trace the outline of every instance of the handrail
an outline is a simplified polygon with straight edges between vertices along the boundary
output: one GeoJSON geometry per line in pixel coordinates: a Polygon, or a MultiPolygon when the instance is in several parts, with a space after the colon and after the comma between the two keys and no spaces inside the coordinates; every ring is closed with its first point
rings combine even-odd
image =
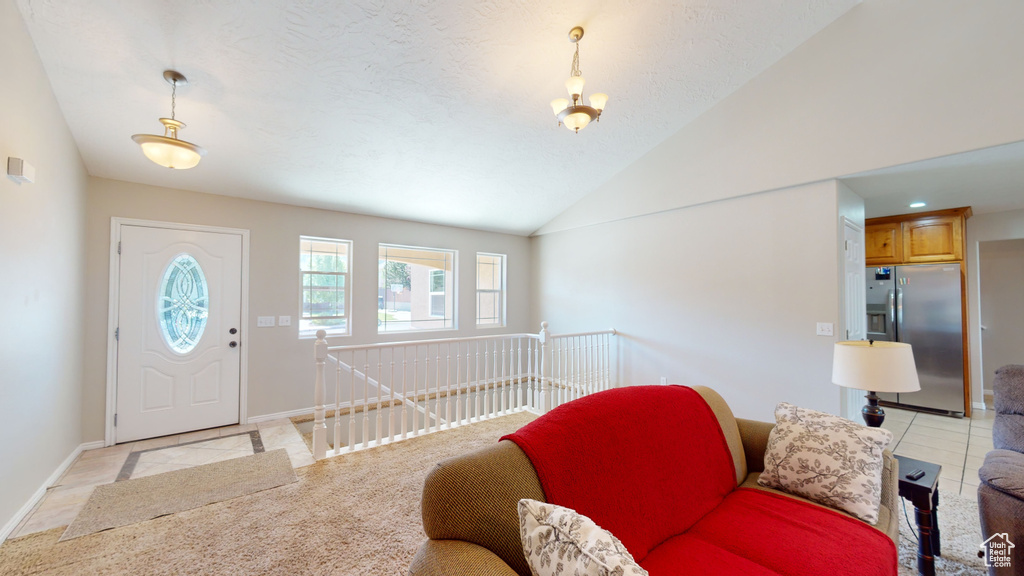
{"type": "Polygon", "coordinates": [[[324,330],[318,331],[315,349],[316,371],[314,398],[313,456],[318,459],[393,442],[419,435],[525,410],[542,414],[563,403],[616,386],[617,354],[614,329],[552,335],[543,321],[539,333],[497,334],[329,347],[324,330]],[[330,455],[326,428],[327,386],[326,362],[334,364],[334,432],[330,455]],[[342,419],[348,419],[346,440],[342,419]]]}

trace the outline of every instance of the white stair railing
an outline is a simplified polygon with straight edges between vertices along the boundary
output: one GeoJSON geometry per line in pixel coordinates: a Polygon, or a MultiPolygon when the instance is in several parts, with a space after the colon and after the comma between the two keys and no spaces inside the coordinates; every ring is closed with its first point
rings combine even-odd
{"type": "Polygon", "coordinates": [[[513,334],[332,347],[327,346],[324,331],[318,331],[315,346],[316,373],[314,399],[313,454],[317,459],[390,443],[415,436],[525,410],[543,413],[562,403],[614,386],[614,330],[558,335],[549,334],[545,321],[539,334],[513,334]],[[329,446],[326,422],[328,363],[334,365],[333,440],[329,446]]]}

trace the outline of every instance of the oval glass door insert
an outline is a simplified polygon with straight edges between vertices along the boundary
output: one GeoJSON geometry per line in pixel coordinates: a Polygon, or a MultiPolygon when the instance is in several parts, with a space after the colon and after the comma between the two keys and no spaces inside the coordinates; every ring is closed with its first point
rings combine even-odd
{"type": "Polygon", "coordinates": [[[159,289],[157,307],[158,321],[161,333],[168,347],[176,353],[185,354],[190,352],[198,345],[206,326],[209,308],[208,288],[204,273],[195,258],[188,254],[180,254],[171,260],[164,272],[159,289]]]}

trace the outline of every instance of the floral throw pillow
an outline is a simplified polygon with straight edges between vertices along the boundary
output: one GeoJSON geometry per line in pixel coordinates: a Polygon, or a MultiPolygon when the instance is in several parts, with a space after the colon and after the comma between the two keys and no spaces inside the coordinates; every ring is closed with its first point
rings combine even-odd
{"type": "Polygon", "coordinates": [[[526,559],[534,576],[647,576],[647,572],[639,566],[618,539],[586,517],[568,508],[529,499],[521,499],[518,506],[522,544],[526,559]]]}
{"type": "Polygon", "coordinates": [[[881,494],[881,478],[883,466],[883,452],[893,439],[892,433],[884,429],[864,426],[833,415],[780,402],[775,409],[776,426],[769,435],[763,470],[758,481],[760,485],[781,490],[848,513],[871,524],[877,523],[881,494]]]}

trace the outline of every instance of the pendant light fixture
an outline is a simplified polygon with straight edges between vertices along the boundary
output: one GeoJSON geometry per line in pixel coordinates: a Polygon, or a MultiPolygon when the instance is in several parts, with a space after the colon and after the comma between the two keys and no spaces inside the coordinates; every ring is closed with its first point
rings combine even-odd
{"type": "Polygon", "coordinates": [[[585,82],[579,67],[579,40],[583,37],[584,31],[582,27],[576,26],[569,33],[569,42],[576,44],[575,52],[572,63],[570,76],[565,85],[571,99],[560,98],[552,101],[551,105],[560,125],[564,124],[567,128],[576,132],[585,127],[593,120],[598,120],[608,99],[608,95],[601,93],[592,94],[589,99],[590,106],[582,105],[582,99],[583,87],[585,82]]]}
{"type": "Polygon", "coordinates": [[[188,81],[183,75],[173,70],[166,70],[163,74],[164,79],[172,85],[172,111],[171,118],[160,118],[159,121],[166,127],[164,136],[145,134],[137,134],[132,136],[133,140],[140,145],[145,156],[154,162],[162,166],[173,169],[188,169],[196,166],[206,153],[205,149],[195,144],[178,139],[178,131],[187,125],[175,119],[176,89],[179,85],[187,85],[188,81]]]}

